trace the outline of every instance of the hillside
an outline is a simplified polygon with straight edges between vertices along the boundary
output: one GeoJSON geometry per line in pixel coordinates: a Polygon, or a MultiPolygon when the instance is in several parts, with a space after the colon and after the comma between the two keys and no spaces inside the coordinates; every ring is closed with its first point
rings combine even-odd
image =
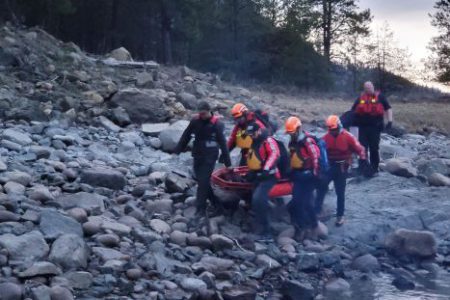
{"type": "MultiPolygon", "coordinates": [[[[184,67],[164,67],[152,62],[134,62],[125,49],[116,50],[108,57],[87,55],[74,44],[61,42],[39,29],[21,29],[5,26],[0,29],[0,112],[1,116],[0,169],[0,299],[174,299],[378,299],[381,292],[387,299],[421,297],[444,300],[450,294],[448,270],[450,258],[450,201],[450,141],[446,136],[433,131],[427,135],[407,134],[397,137],[383,134],[382,148],[383,170],[378,177],[370,180],[350,179],[348,194],[348,223],[340,229],[333,226],[334,194],[327,196],[325,225],[329,228],[328,239],[295,240],[295,231],[281,203],[271,205],[273,228],[277,235],[273,242],[258,242],[259,237],[250,230],[249,212],[241,207],[222,216],[199,219],[195,217],[195,184],[190,174],[192,159],[189,152],[177,156],[170,153],[197,102],[205,98],[223,115],[228,132],[233,124],[227,116],[230,105],[238,101],[264,107],[280,120],[294,111],[303,116],[307,127],[316,132],[324,131],[320,126],[325,115],[334,110],[330,103],[340,103],[339,112],[351,103],[343,100],[306,96],[293,97],[269,92],[253,86],[246,88],[221,81],[217,75],[200,73],[184,67]]],[[[410,103],[397,103],[399,112],[410,103]]],[[[407,117],[404,125],[414,122],[407,117]]],[[[425,113],[417,110],[414,117],[425,113]]],[[[436,114],[445,113],[436,108],[436,114]]]]}

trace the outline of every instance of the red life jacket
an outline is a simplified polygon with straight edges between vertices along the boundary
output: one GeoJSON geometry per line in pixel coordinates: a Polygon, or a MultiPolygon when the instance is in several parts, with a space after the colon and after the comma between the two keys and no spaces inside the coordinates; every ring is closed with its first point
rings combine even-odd
{"type": "Polygon", "coordinates": [[[366,115],[376,117],[381,117],[383,116],[385,111],[384,110],[383,104],[379,101],[379,92],[377,92],[373,95],[370,95],[365,93],[360,97],[358,105],[356,106],[355,113],[358,115],[366,115]]]}
{"type": "MultiPolygon", "coordinates": [[[[209,120],[211,124],[215,125],[219,120],[219,116],[215,115],[212,115],[212,116],[209,120]]],[[[197,115],[194,115],[194,119],[200,119],[200,115],[199,114],[195,114],[197,115]]]]}

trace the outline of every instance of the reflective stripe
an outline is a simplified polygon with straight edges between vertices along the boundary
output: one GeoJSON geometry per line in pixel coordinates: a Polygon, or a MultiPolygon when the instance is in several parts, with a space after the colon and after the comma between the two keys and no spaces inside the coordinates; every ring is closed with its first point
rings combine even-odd
{"type": "Polygon", "coordinates": [[[270,156],[267,159],[264,168],[266,170],[270,170],[274,165],[279,157],[279,151],[276,142],[273,138],[269,138],[268,137],[267,142],[271,150],[270,156]]]}
{"type": "Polygon", "coordinates": [[[206,141],[205,144],[206,147],[209,148],[213,148],[218,146],[217,142],[215,141],[206,141]]]}

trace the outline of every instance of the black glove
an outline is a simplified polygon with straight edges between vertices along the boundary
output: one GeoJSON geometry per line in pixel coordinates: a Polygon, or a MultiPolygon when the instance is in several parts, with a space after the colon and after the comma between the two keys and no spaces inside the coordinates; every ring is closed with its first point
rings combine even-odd
{"type": "Polygon", "coordinates": [[[386,130],[391,130],[392,128],[392,124],[393,126],[392,121],[390,121],[386,124],[385,129],[386,130]]]}
{"type": "Polygon", "coordinates": [[[267,180],[268,179],[272,177],[272,175],[269,170],[264,170],[262,171],[257,173],[257,179],[261,181],[267,180]]]}
{"type": "Polygon", "coordinates": [[[247,182],[253,183],[256,179],[256,174],[257,173],[249,171],[251,172],[248,172],[244,177],[243,175],[243,179],[247,182]]]}
{"type": "Polygon", "coordinates": [[[225,158],[223,154],[222,153],[219,157],[218,162],[222,164],[226,163],[225,162],[225,158]]]}

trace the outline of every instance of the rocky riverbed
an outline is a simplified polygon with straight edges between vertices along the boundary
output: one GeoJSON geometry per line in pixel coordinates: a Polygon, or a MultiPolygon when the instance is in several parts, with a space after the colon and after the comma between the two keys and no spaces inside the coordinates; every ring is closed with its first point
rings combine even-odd
{"type": "MultiPolygon", "coordinates": [[[[273,242],[262,243],[250,230],[248,212],[243,208],[209,219],[195,219],[195,184],[190,175],[190,153],[177,156],[170,154],[189,117],[190,111],[200,99],[207,99],[222,113],[235,101],[258,102],[248,90],[221,82],[216,75],[198,73],[184,67],[168,68],[152,63],[133,62],[123,48],[112,53],[110,58],[88,56],[74,45],[60,42],[38,29],[26,30],[4,26],[0,31],[0,100],[2,119],[0,127],[0,299],[227,299],[414,299],[434,299],[449,295],[450,232],[450,140],[439,134],[424,136],[408,134],[397,137],[384,135],[382,144],[383,172],[371,180],[351,179],[348,187],[347,224],[340,228],[333,226],[334,198],[332,189],[326,200],[328,238],[297,241],[284,206],[277,202],[271,209],[276,237],[273,242]]],[[[286,115],[273,106],[271,113],[286,115]]]]}

